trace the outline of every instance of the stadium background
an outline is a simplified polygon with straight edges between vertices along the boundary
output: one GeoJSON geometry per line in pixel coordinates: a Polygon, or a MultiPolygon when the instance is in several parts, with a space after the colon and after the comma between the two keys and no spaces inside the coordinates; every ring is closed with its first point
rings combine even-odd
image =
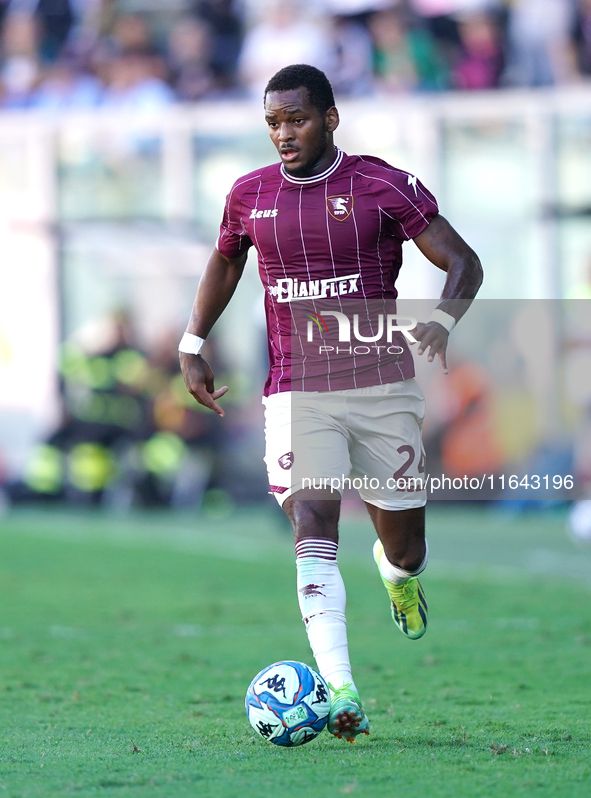
{"type": "MultiPolygon", "coordinates": [[[[49,497],[76,503],[100,503],[124,511],[134,505],[200,506],[204,498],[221,507],[267,499],[262,454],[260,391],[266,369],[261,290],[252,260],[239,291],[208,344],[220,380],[230,385],[225,422],[200,411],[185,392],[176,365],[175,344],[184,326],[200,273],[215,238],[225,194],[235,177],[274,158],[261,119],[260,96],[265,79],[287,60],[312,62],[326,69],[336,88],[343,119],[337,140],[346,151],[372,153],[419,175],[439,198],[442,211],[481,255],[487,275],[481,298],[498,303],[474,318],[462,344],[456,335],[455,377],[444,386],[431,368],[421,376],[438,398],[425,434],[430,452],[446,474],[519,473],[552,466],[562,476],[576,468],[580,488],[589,469],[573,442],[585,439],[590,395],[586,315],[556,300],[589,298],[591,265],[591,86],[591,8],[585,0],[409,0],[405,2],[329,0],[319,4],[220,0],[14,2],[1,3],[0,183],[2,263],[0,287],[0,478],[10,502],[49,497]],[[547,358],[522,333],[541,326],[547,358]]],[[[402,297],[437,297],[440,279],[409,245],[400,285],[402,297]]]]}

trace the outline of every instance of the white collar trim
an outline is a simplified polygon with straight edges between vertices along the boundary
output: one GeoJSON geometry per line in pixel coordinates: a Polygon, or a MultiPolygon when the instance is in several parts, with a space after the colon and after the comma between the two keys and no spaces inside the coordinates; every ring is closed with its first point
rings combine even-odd
{"type": "Polygon", "coordinates": [[[304,178],[297,178],[289,175],[282,162],[280,169],[282,176],[290,182],[300,185],[306,185],[316,183],[325,180],[333,174],[338,169],[343,159],[344,153],[339,148],[335,148],[337,153],[336,157],[332,164],[323,172],[320,174],[304,178]]]}

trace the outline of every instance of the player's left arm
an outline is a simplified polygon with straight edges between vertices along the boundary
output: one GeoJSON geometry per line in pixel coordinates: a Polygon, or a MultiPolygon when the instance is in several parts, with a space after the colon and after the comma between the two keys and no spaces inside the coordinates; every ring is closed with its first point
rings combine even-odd
{"type": "MultiPolygon", "coordinates": [[[[444,217],[437,214],[429,224],[414,240],[420,251],[436,266],[448,274],[437,309],[455,318],[456,323],[463,316],[477,293],[483,280],[483,270],[478,256],[454,229],[444,217]]],[[[436,355],[439,357],[444,373],[448,373],[446,359],[446,352],[449,333],[445,327],[436,321],[430,321],[426,323],[418,323],[412,334],[419,342],[418,355],[428,349],[428,360],[432,362],[436,355]]]]}

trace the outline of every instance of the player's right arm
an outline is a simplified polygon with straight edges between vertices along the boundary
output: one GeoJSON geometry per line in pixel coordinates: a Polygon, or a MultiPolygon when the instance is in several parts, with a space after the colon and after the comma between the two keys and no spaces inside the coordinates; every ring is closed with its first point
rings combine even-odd
{"type": "MultiPolygon", "coordinates": [[[[190,319],[186,331],[201,338],[205,339],[215,323],[227,306],[242,275],[248,254],[246,251],[234,258],[225,257],[218,249],[214,249],[199,284],[190,319]]],[[[211,409],[223,417],[225,413],[216,401],[228,391],[227,385],[215,391],[213,370],[202,356],[179,352],[180,366],[188,390],[199,403],[211,409]]]]}

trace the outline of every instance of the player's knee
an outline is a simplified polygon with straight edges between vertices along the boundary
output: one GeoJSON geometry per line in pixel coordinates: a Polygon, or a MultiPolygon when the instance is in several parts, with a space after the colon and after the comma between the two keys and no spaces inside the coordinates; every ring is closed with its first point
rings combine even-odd
{"type": "Polygon", "coordinates": [[[402,569],[410,572],[414,572],[419,569],[423,562],[424,556],[424,551],[422,556],[403,556],[399,558],[398,566],[402,569]]]}
{"type": "Polygon", "coordinates": [[[386,557],[391,564],[403,570],[411,573],[417,571],[425,563],[426,548],[423,542],[417,543],[402,550],[399,548],[389,550],[385,548],[386,557]]]}
{"type": "Polygon", "coordinates": [[[301,500],[287,500],[284,505],[284,509],[291,521],[296,539],[307,537],[327,537],[335,540],[338,539],[338,524],[340,509],[340,503],[335,501],[301,500]]]}

